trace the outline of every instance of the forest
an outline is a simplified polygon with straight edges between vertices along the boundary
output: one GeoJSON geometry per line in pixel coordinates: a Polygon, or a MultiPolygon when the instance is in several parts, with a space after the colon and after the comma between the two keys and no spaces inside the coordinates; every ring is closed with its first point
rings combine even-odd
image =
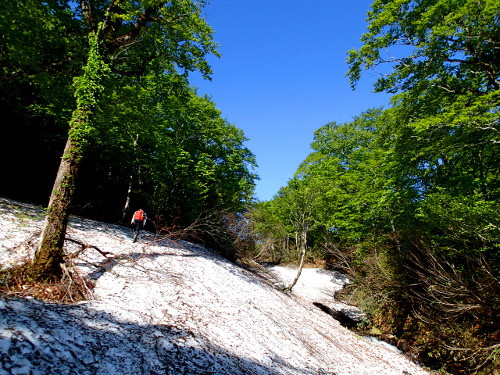
{"type": "Polygon", "coordinates": [[[270,201],[255,201],[253,194],[257,178],[255,155],[245,146],[246,134],[224,118],[210,97],[199,95],[189,82],[189,73],[198,72],[209,80],[212,73],[206,57],[219,55],[213,31],[201,14],[206,1],[50,0],[0,0],[0,107],[4,116],[0,141],[4,159],[0,195],[47,206],[45,227],[28,273],[32,278],[45,281],[59,277],[65,230],[70,214],[126,225],[136,207],[144,207],[150,219],[148,230],[206,243],[230,259],[298,265],[318,265],[347,272],[352,282],[335,297],[358,306],[367,314],[359,329],[385,337],[432,369],[454,374],[496,374],[499,366],[500,340],[500,253],[499,249],[500,219],[499,107],[500,99],[500,4],[494,0],[374,0],[367,17],[368,27],[360,48],[347,51],[346,73],[354,89],[365,72],[375,71],[380,75],[373,89],[393,95],[388,108],[368,108],[349,122],[324,124],[315,131],[311,151],[285,186],[270,201]]]}
{"type": "Polygon", "coordinates": [[[210,80],[211,68],[205,61],[207,55],[218,55],[212,29],[201,16],[204,1],[151,2],[87,1],[3,1],[1,20],[1,108],[10,123],[4,122],[2,146],[7,155],[17,155],[5,166],[4,173],[10,182],[0,188],[2,195],[46,205],[50,195],[46,226],[35,259],[36,279],[58,275],[68,214],[72,213],[112,222],[127,222],[134,209],[142,207],[148,211],[150,229],[159,231],[165,227],[175,231],[194,222],[201,223],[243,212],[251,201],[255,179],[253,154],[243,145],[246,139],[242,131],[222,117],[209,97],[200,97],[189,84],[189,73],[195,70],[210,80]]]}
{"type": "Polygon", "coordinates": [[[366,328],[389,335],[398,346],[416,353],[420,361],[432,368],[453,373],[494,374],[498,369],[500,305],[499,274],[499,132],[500,4],[494,1],[437,1],[375,0],[368,14],[368,30],[362,37],[362,47],[348,52],[348,75],[354,88],[364,71],[371,70],[381,72],[374,90],[393,94],[389,109],[369,108],[351,121],[344,123],[330,122],[315,130],[312,151],[298,168],[296,173],[271,201],[257,203],[250,214],[260,245],[259,256],[271,262],[325,262],[328,266],[348,272],[353,281],[338,297],[358,304],[367,314],[366,328]]]}

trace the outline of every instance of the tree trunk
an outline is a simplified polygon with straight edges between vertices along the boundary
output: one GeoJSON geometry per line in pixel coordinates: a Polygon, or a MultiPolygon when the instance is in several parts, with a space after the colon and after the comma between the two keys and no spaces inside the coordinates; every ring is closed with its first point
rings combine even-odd
{"type": "MultiPolygon", "coordinates": [[[[130,201],[133,185],[134,175],[132,172],[129,178],[129,184],[127,192],[127,195],[124,207],[122,210],[122,221],[125,221],[127,215],[130,209],[130,201]]],[[[136,134],[135,138],[133,140],[133,148],[135,154],[138,144],[139,134],[136,134]]]]}
{"type": "Polygon", "coordinates": [[[132,192],[133,182],[133,175],[130,175],[129,179],[129,183],[127,193],[125,204],[122,210],[122,221],[124,222],[128,213],[130,209],[130,197],[132,192]]]}
{"type": "Polygon", "coordinates": [[[69,215],[69,208],[75,188],[75,181],[79,171],[83,149],[87,142],[92,125],[91,120],[98,96],[103,89],[101,82],[107,68],[100,56],[97,34],[93,34],[89,39],[90,43],[89,55],[83,74],[77,81],[75,95],[77,104],[71,120],[68,138],[63,154],[48,206],[47,213],[39,244],[29,271],[31,277],[37,280],[44,281],[52,279],[58,279],[62,275],[63,247],[69,215]]]}
{"type": "Polygon", "coordinates": [[[50,199],[44,224],[39,244],[35,253],[34,259],[30,267],[30,274],[34,279],[41,280],[46,280],[54,278],[58,278],[62,275],[61,263],[63,263],[63,246],[69,215],[68,210],[75,187],[75,181],[78,174],[81,159],[78,151],[70,137],[68,137],[50,199]]]}
{"type": "Polygon", "coordinates": [[[295,235],[295,247],[297,254],[297,256],[300,256],[301,252],[301,246],[300,241],[299,234],[296,230],[295,235]]]}
{"type": "Polygon", "coordinates": [[[292,282],[286,289],[287,292],[291,292],[293,287],[294,287],[298,280],[301,274],[303,267],[306,251],[306,247],[307,233],[308,232],[304,231],[301,234],[301,241],[300,245],[301,249],[301,255],[299,267],[297,274],[295,278],[292,282]]]}

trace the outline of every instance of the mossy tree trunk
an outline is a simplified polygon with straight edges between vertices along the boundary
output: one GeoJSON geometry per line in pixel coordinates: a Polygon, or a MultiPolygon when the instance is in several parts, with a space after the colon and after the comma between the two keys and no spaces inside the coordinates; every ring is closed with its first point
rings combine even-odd
{"type": "Polygon", "coordinates": [[[88,142],[93,129],[91,121],[98,97],[103,88],[101,83],[109,68],[103,62],[99,52],[98,34],[92,33],[89,38],[90,44],[88,59],[82,75],[75,80],[75,93],[77,106],[73,114],[68,137],[47,209],[47,214],[40,239],[29,273],[33,279],[43,281],[59,278],[62,274],[61,262],[63,264],[63,247],[69,216],[69,209],[75,188],[75,183],[80,167],[83,150],[88,142]]]}
{"type": "Polygon", "coordinates": [[[47,214],[38,246],[31,268],[31,274],[35,279],[46,280],[54,278],[60,278],[62,270],[60,264],[63,263],[63,247],[69,214],[69,208],[75,187],[75,181],[77,177],[80,164],[80,158],[78,148],[74,143],[70,137],[68,137],[53,189],[48,206],[47,214]]]}
{"type": "Polygon", "coordinates": [[[164,0],[146,1],[111,0],[103,2],[81,1],[81,13],[76,17],[85,22],[90,32],[90,45],[87,62],[82,75],[76,78],[74,84],[77,103],[70,125],[68,140],[51,197],[41,238],[31,268],[31,276],[36,279],[48,279],[60,276],[64,240],[68,218],[68,208],[71,203],[83,151],[93,132],[92,120],[93,114],[103,89],[103,84],[110,70],[104,61],[114,62],[121,51],[127,50],[126,57],[122,56],[121,62],[122,66],[131,65],[122,71],[139,76],[151,67],[151,60],[160,59],[160,63],[154,67],[163,70],[165,66],[177,66],[186,72],[200,71],[206,79],[211,75],[211,69],[204,59],[207,54],[218,55],[215,44],[212,40],[213,31],[200,15],[205,1],[186,0],[169,2],[164,0]],[[142,39],[141,47],[135,42],[138,38],[142,39]],[[142,49],[152,47],[148,54],[142,49]]]}

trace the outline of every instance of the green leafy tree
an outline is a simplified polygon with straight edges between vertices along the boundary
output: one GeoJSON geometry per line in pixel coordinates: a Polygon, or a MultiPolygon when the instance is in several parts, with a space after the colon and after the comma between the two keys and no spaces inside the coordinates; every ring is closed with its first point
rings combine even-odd
{"type": "MultiPolygon", "coordinates": [[[[442,213],[446,212],[447,200],[453,206],[465,205],[458,211],[447,211],[466,215],[459,220],[467,222],[467,207],[473,211],[482,208],[484,221],[478,224],[476,234],[469,232],[466,237],[476,237],[477,241],[468,251],[492,246],[499,222],[490,206],[499,199],[498,138],[499,71],[500,29],[498,18],[500,7],[497,1],[411,1],[375,1],[368,16],[368,32],[362,36],[363,47],[349,52],[349,76],[354,86],[363,70],[386,67],[387,73],[379,79],[375,86],[377,91],[400,92],[393,100],[391,115],[393,120],[394,152],[399,161],[397,181],[404,184],[405,191],[412,189],[417,193],[415,198],[434,202],[434,207],[442,213]],[[490,228],[486,237],[482,228],[490,228]],[[476,197],[471,201],[466,197],[476,197]]],[[[437,213],[432,213],[431,205],[425,204],[419,210],[419,220],[435,223],[437,213]]],[[[440,222],[439,228],[450,227],[444,232],[449,232],[457,220],[445,214],[446,220],[440,222]]],[[[458,249],[451,247],[450,254],[458,249]]]]}
{"type": "Polygon", "coordinates": [[[295,178],[290,180],[286,188],[281,189],[277,197],[284,200],[283,210],[289,226],[293,228],[295,237],[296,248],[300,255],[300,260],[298,270],[295,278],[286,288],[289,292],[295,286],[301,274],[303,267],[308,245],[308,234],[319,224],[315,215],[315,210],[316,206],[315,201],[319,195],[319,191],[309,184],[309,180],[295,178]]]}
{"type": "Polygon", "coordinates": [[[389,163],[389,159],[386,154],[385,140],[381,135],[384,131],[380,118],[381,110],[370,110],[357,117],[351,122],[343,124],[330,123],[317,130],[312,145],[313,151],[298,170],[305,178],[318,181],[314,184],[321,187],[325,194],[321,194],[321,220],[327,228],[336,228],[345,240],[359,241],[374,229],[375,225],[381,226],[387,213],[386,209],[381,202],[387,193],[387,182],[389,163]]]}
{"type": "Polygon", "coordinates": [[[126,214],[131,201],[145,207],[163,223],[176,221],[176,225],[189,225],[201,215],[211,215],[214,210],[241,213],[251,201],[255,176],[252,170],[255,164],[253,154],[243,145],[246,139],[241,131],[222,118],[220,112],[208,98],[200,97],[189,87],[183,77],[175,74],[160,77],[152,76],[142,78],[141,84],[117,84],[110,97],[100,103],[100,110],[95,119],[98,135],[93,148],[88,152],[84,163],[80,198],[86,201],[79,203],[87,208],[87,216],[93,213],[92,202],[99,202],[99,209],[114,213],[114,218],[126,214]],[[121,204],[121,215],[118,208],[121,204]]]}
{"type": "Polygon", "coordinates": [[[157,1],[141,2],[117,1],[103,2],[83,1],[72,16],[83,21],[82,27],[88,34],[87,60],[83,70],[83,74],[76,78],[74,85],[76,104],[70,123],[69,135],[49,204],[47,216],[31,270],[33,277],[40,279],[48,279],[61,274],[62,249],[68,218],[68,208],[75,189],[75,179],[79,171],[84,149],[94,133],[93,119],[97,106],[106,88],[107,80],[114,75],[139,75],[144,72],[145,65],[152,64],[158,69],[187,72],[199,69],[207,77],[211,71],[204,59],[206,54],[215,53],[215,46],[212,40],[212,31],[202,18],[200,14],[203,3],[189,0],[179,0],[174,2],[157,1]]]}
{"type": "Polygon", "coordinates": [[[349,51],[349,75],[353,87],[365,69],[376,69],[383,73],[375,86],[375,90],[395,93],[388,115],[393,143],[390,151],[395,162],[390,170],[395,189],[391,196],[402,201],[404,224],[397,223],[401,248],[391,258],[402,267],[394,269],[408,282],[399,302],[391,296],[393,303],[413,303],[420,317],[425,317],[427,329],[447,343],[438,355],[430,348],[430,356],[440,356],[449,362],[449,368],[453,373],[460,366],[466,367],[477,366],[475,372],[494,358],[495,347],[483,332],[498,332],[498,327],[483,322],[472,329],[470,323],[498,313],[498,304],[490,305],[479,300],[498,300],[494,285],[498,282],[498,239],[500,224],[498,214],[499,200],[498,131],[500,26],[499,22],[500,5],[497,1],[461,0],[410,1],[406,0],[376,0],[368,14],[368,32],[363,35],[361,49],[349,51]],[[463,346],[462,350],[449,350],[458,343],[463,346]]]}
{"type": "Polygon", "coordinates": [[[189,224],[203,212],[207,214],[214,210],[228,210],[239,213],[244,212],[252,198],[255,175],[251,170],[255,166],[254,155],[243,145],[246,139],[241,131],[222,118],[220,112],[208,98],[200,97],[193,92],[179,98],[173,98],[167,102],[161,103],[162,109],[159,113],[165,121],[159,123],[163,138],[154,155],[156,168],[146,173],[155,178],[149,185],[155,189],[150,192],[152,201],[156,202],[154,206],[170,218],[181,217],[185,224],[189,224]]]}
{"type": "Polygon", "coordinates": [[[368,32],[362,36],[363,45],[360,49],[349,51],[348,61],[350,68],[348,75],[353,86],[359,79],[363,70],[377,68],[388,71],[378,81],[375,86],[377,91],[410,91],[423,92],[434,87],[456,95],[468,93],[483,95],[499,88],[499,54],[498,49],[500,28],[498,18],[500,7],[496,0],[441,0],[423,1],[401,0],[375,0],[368,14],[368,32]]]}
{"type": "Polygon", "coordinates": [[[321,193],[321,188],[312,184],[313,180],[296,177],[288,182],[287,186],[281,188],[277,195],[269,202],[261,202],[255,205],[250,217],[253,222],[253,227],[261,246],[260,254],[271,251],[271,260],[281,260],[282,255],[287,258],[298,258],[299,264],[297,275],[287,288],[290,292],[300,277],[306,257],[310,233],[320,224],[317,219],[317,200],[321,193]],[[295,246],[289,246],[290,239],[293,239],[295,246]],[[292,257],[290,253],[295,251],[296,255],[292,257]]]}

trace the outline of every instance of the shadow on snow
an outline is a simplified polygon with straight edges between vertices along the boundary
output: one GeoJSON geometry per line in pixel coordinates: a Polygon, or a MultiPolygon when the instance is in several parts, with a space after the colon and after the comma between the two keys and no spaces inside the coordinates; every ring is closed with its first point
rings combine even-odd
{"type": "Polygon", "coordinates": [[[302,369],[294,368],[281,358],[271,355],[271,365],[260,364],[251,359],[238,356],[195,335],[189,329],[166,325],[137,325],[120,319],[86,304],[74,305],[61,305],[45,303],[30,299],[0,300],[0,369],[0,373],[61,374],[190,374],[263,374],[309,373],[302,369]]]}

